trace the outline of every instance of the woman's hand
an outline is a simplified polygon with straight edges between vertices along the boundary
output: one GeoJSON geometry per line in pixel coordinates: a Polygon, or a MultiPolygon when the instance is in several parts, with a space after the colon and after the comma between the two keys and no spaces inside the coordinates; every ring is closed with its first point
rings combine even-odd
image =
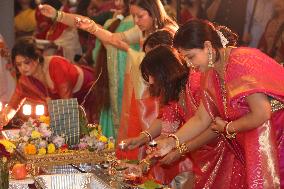
{"type": "Polygon", "coordinates": [[[138,137],[131,138],[124,140],[123,139],[124,144],[124,148],[121,150],[132,150],[138,147],[143,144],[143,142],[140,136],[138,137]]]}
{"type": "Polygon", "coordinates": [[[221,133],[225,131],[224,130],[225,126],[229,123],[228,122],[223,120],[219,117],[216,117],[215,122],[212,122],[210,126],[210,127],[213,131],[217,133],[221,133]]]}
{"type": "Polygon", "coordinates": [[[86,17],[81,16],[77,16],[76,18],[75,16],[75,26],[80,29],[84,30],[92,34],[93,34],[97,31],[99,26],[92,20],[86,17]]]}
{"type": "Polygon", "coordinates": [[[44,5],[39,5],[39,9],[41,13],[42,14],[47,17],[49,18],[53,18],[52,19],[56,17],[56,12],[57,10],[51,6],[50,5],[46,5],[46,4],[44,5]]]}
{"type": "Polygon", "coordinates": [[[166,165],[170,165],[177,161],[181,158],[181,156],[180,152],[176,149],[174,150],[173,150],[164,157],[159,161],[161,163],[159,164],[166,165]]]}
{"type": "Polygon", "coordinates": [[[169,153],[171,150],[175,148],[175,140],[171,137],[167,137],[169,138],[165,138],[163,139],[157,140],[157,150],[148,156],[152,156],[148,158],[155,157],[162,157],[169,153]]]}

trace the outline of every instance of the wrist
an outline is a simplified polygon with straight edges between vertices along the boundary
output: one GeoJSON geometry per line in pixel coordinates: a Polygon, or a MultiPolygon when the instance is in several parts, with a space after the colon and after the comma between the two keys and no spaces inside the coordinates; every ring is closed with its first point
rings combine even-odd
{"type": "Polygon", "coordinates": [[[224,133],[226,137],[226,138],[231,139],[237,138],[236,137],[236,132],[234,127],[232,127],[232,123],[234,122],[231,121],[227,123],[226,124],[224,128],[224,133]]]}

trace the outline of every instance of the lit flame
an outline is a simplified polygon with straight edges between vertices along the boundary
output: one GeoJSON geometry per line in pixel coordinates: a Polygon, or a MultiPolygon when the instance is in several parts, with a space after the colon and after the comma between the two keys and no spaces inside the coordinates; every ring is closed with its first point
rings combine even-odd
{"type": "Polygon", "coordinates": [[[44,115],[45,108],[44,105],[36,105],[36,114],[37,116],[44,115]]]}
{"type": "Polygon", "coordinates": [[[27,104],[26,103],[23,107],[23,114],[26,115],[31,115],[31,105],[27,104]]]}

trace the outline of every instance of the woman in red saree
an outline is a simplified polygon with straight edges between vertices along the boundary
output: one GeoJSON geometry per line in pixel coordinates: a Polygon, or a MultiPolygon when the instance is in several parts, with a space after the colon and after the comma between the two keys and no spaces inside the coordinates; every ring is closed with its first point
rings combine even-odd
{"type": "MultiPolygon", "coordinates": [[[[181,58],[176,50],[169,46],[159,45],[147,53],[140,66],[140,67],[144,80],[149,83],[149,91],[151,96],[159,98],[159,115],[149,128],[141,132],[139,136],[124,140],[126,149],[133,149],[139,146],[144,145],[151,141],[154,138],[159,139],[164,138],[168,135],[176,132],[180,126],[182,126],[189,118],[194,110],[188,111],[188,101],[192,100],[192,96],[189,92],[190,83],[188,82],[189,70],[185,63],[185,61],[181,58]]],[[[173,188],[184,189],[192,188],[192,180],[193,176],[192,167],[192,163],[189,156],[185,156],[176,163],[168,166],[162,166],[158,163],[153,161],[151,166],[149,172],[152,177],[159,182],[164,184],[169,185],[173,188]]],[[[144,159],[141,164],[143,168],[143,162],[148,160],[144,159]]]]}
{"type": "Polygon", "coordinates": [[[12,50],[12,59],[20,75],[16,88],[5,110],[1,112],[0,120],[1,122],[1,126],[5,126],[20,107],[23,100],[27,99],[32,102],[46,104],[47,99],[58,99],[77,98],[80,105],[86,97],[84,104],[89,121],[91,121],[91,96],[85,96],[88,92],[93,82],[93,70],[89,68],[75,65],[71,63],[65,58],[58,56],[47,56],[43,57],[37,49],[34,40],[22,39],[16,43],[12,50]]]}
{"type": "Polygon", "coordinates": [[[174,44],[194,68],[203,72],[201,81],[202,95],[202,102],[194,117],[189,120],[176,134],[176,138],[169,137],[158,142],[158,151],[153,155],[160,156],[168,154],[162,161],[170,161],[171,155],[170,151],[175,148],[175,140],[181,143],[187,142],[188,151],[192,152],[209,142],[209,145],[200,149],[197,153],[195,161],[196,165],[200,166],[201,174],[196,177],[195,188],[280,188],[280,177],[283,181],[283,172],[279,173],[279,161],[281,172],[283,168],[283,162],[282,125],[284,116],[283,111],[284,92],[283,81],[284,70],[280,65],[266,55],[255,49],[226,47],[229,42],[234,40],[234,35],[227,29],[223,27],[216,28],[210,23],[199,20],[192,20],[179,29],[174,39],[174,44]]]}

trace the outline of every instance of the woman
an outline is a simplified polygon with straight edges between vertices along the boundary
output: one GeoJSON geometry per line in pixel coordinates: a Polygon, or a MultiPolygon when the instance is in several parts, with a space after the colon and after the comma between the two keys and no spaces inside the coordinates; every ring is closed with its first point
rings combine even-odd
{"type": "Polygon", "coordinates": [[[16,88],[5,110],[1,112],[0,122],[1,120],[1,126],[5,126],[20,107],[21,103],[24,99],[28,99],[33,102],[38,102],[46,104],[47,99],[60,99],[77,98],[80,105],[85,100],[84,106],[86,110],[89,119],[91,119],[91,115],[89,111],[91,104],[89,100],[91,96],[86,96],[93,82],[93,72],[90,68],[76,66],[63,57],[55,56],[43,57],[37,49],[33,40],[29,39],[20,39],[15,45],[12,50],[12,59],[20,75],[20,77],[17,83],[16,88]]]}
{"type": "Polygon", "coordinates": [[[33,0],[16,0],[15,2],[14,0],[15,14],[14,20],[15,26],[15,30],[16,36],[17,38],[27,36],[32,36],[34,31],[36,27],[35,10],[35,1],[33,0]]]}
{"type": "Polygon", "coordinates": [[[284,1],[282,0],[274,0],[273,2],[275,13],[273,17],[267,23],[265,31],[262,36],[259,43],[258,48],[280,63],[284,63],[284,1]]]}
{"type": "MultiPolygon", "coordinates": [[[[35,14],[37,25],[35,37],[41,40],[47,40],[51,42],[48,44],[41,44],[39,40],[40,45],[44,47],[44,53],[47,55],[61,55],[68,59],[69,61],[73,62],[76,55],[82,55],[82,50],[81,46],[79,42],[79,37],[76,28],[72,28],[64,24],[56,22],[53,20],[42,15],[38,7],[37,8],[35,14]]],[[[70,8],[67,1],[63,3],[59,0],[46,0],[45,3],[54,7],[59,10],[69,12],[70,8]]]]}
{"type": "MultiPolygon", "coordinates": [[[[126,52],[116,48],[110,45],[102,45],[100,41],[96,40],[95,50],[93,48],[93,58],[95,65],[96,75],[102,74],[101,75],[94,89],[94,96],[97,96],[94,100],[94,105],[96,108],[96,112],[100,112],[99,122],[102,127],[103,132],[105,136],[117,138],[117,132],[119,128],[119,124],[121,112],[124,79],[126,63],[126,59],[127,55],[126,52]]],[[[127,6],[130,0],[115,0],[114,3],[115,3],[116,11],[114,14],[112,19],[107,20],[104,26],[108,31],[113,32],[122,32],[127,30],[133,27],[134,23],[131,15],[129,15],[129,7],[127,6]]],[[[140,45],[134,43],[131,48],[138,50],[140,45]]]]}
{"type": "MultiPolygon", "coordinates": [[[[135,51],[129,48],[129,44],[139,43],[143,46],[144,39],[153,32],[159,29],[166,28],[174,33],[177,28],[177,24],[172,20],[169,17],[166,13],[160,0],[130,0],[130,11],[134,19],[134,23],[138,26],[124,32],[118,33],[112,33],[99,27],[96,23],[87,18],[77,15],[60,12],[56,13],[56,10],[49,6],[45,5],[41,6],[41,11],[46,17],[55,18],[59,21],[71,26],[77,26],[82,29],[86,30],[101,40],[105,44],[109,44],[120,49],[127,51],[127,60],[128,62],[126,66],[124,86],[124,90],[120,125],[127,125],[126,128],[130,125],[142,125],[137,128],[147,128],[157,115],[158,105],[157,100],[147,97],[146,88],[140,75],[139,70],[139,66],[144,55],[144,53],[135,51]]],[[[137,158],[135,154],[132,158],[137,158]]]]}
{"type": "MultiPolygon", "coordinates": [[[[149,128],[145,130],[137,137],[125,140],[125,148],[132,149],[145,144],[156,138],[164,138],[168,135],[177,131],[178,128],[187,120],[190,115],[186,108],[186,103],[188,99],[188,93],[185,92],[189,84],[187,83],[188,79],[189,71],[183,59],[179,56],[178,52],[171,47],[167,46],[158,46],[147,53],[140,66],[143,78],[150,85],[149,89],[151,96],[159,97],[160,108],[159,111],[159,115],[149,128]]],[[[174,188],[186,188],[188,189],[192,187],[192,164],[189,157],[185,157],[176,164],[165,167],[160,166],[158,163],[151,162],[152,166],[147,168],[150,169],[150,174],[159,182],[168,185],[170,185],[174,188]]],[[[141,166],[145,166],[143,162],[147,161],[146,159],[142,161],[141,166]]]]}
{"type": "Polygon", "coordinates": [[[211,24],[200,20],[192,20],[179,29],[174,39],[174,45],[193,67],[203,72],[201,83],[202,91],[202,102],[196,113],[174,136],[158,142],[158,151],[154,156],[163,156],[179,145],[175,145],[177,141],[181,143],[187,142],[188,151],[192,151],[209,142],[212,147],[199,154],[197,161],[202,171],[201,176],[197,177],[195,188],[201,188],[205,187],[212,188],[280,188],[279,167],[277,153],[277,143],[280,161],[283,161],[283,145],[281,139],[282,133],[281,123],[283,123],[283,105],[279,101],[283,102],[284,93],[283,82],[283,68],[270,58],[256,49],[225,47],[235,37],[227,30],[220,31],[211,24]],[[219,140],[211,141],[218,136],[219,140]],[[278,137],[276,142],[276,133],[278,137]]]}

